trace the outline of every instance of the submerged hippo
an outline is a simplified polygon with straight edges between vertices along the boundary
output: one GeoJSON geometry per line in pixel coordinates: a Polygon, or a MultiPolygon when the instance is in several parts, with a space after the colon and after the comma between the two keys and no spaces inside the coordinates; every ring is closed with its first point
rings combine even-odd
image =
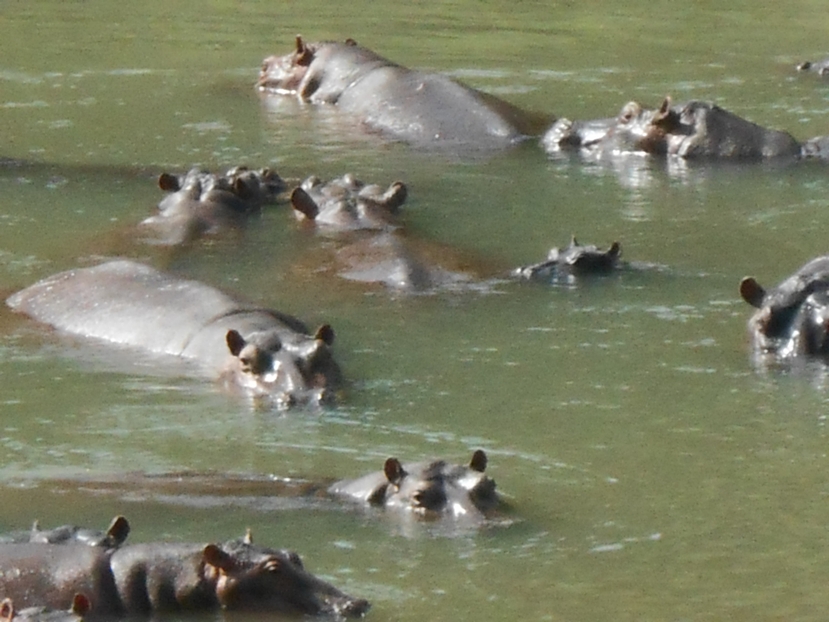
{"type": "Polygon", "coordinates": [[[0,545],[0,575],[5,593],[21,606],[42,605],[57,608],[66,607],[76,593],[89,594],[95,616],[107,617],[168,612],[192,612],[222,609],[300,615],[329,615],[360,617],[369,609],[369,602],[349,596],[305,570],[299,557],[295,552],[257,546],[247,538],[220,544],[151,543],[126,546],[112,550],[76,545],[63,546],[53,545],[19,544],[0,545]]]}
{"type": "Polygon", "coordinates": [[[517,268],[511,273],[516,277],[549,281],[571,281],[575,278],[592,275],[607,275],[620,266],[621,248],[619,242],[615,242],[606,250],[601,250],[593,245],[582,245],[573,237],[569,245],[562,249],[555,247],[550,250],[546,260],[539,263],[517,268]]]}
{"type": "Polygon", "coordinates": [[[495,489],[495,482],[485,475],[487,456],[483,450],[476,450],[468,465],[453,465],[442,460],[402,465],[397,458],[387,458],[382,471],[353,480],[343,480],[332,485],[328,490],[331,494],[371,505],[406,510],[426,518],[451,517],[484,517],[498,506],[499,498],[495,489]]]}
{"type": "Polygon", "coordinates": [[[242,227],[251,215],[259,213],[263,205],[275,202],[278,195],[286,189],[286,185],[276,172],[266,168],[256,171],[240,166],[231,169],[224,174],[213,174],[198,168],[192,169],[184,175],[162,173],[158,181],[159,187],[169,194],[158,204],[158,213],[144,220],[140,228],[153,232],[150,241],[161,244],[179,244],[191,241],[205,234],[212,234],[227,228],[242,227]]]}
{"type": "Polygon", "coordinates": [[[69,610],[56,610],[41,606],[32,606],[19,610],[15,609],[13,602],[10,598],[5,598],[0,604],[0,622],[11,622],[15,619],[19,622],[81,622],[91,610],[91,603],[87,595],[78,593],[74,595],[69,610]]]}
{"type": "Polygon", "coordinates": [[[0,535],[0,543],[22,543],[26,542],[46,544],[59,544],[80,543],[90,546],[106,548],[116,548],[125,542],[130,532],[130,525],[126,518],[119,515],[112,520],[106,531],[97,530],[70,525],[63,525],[50,530],[42,530],[36,520],[30,531],[23,531],[0,535]]]}
{"type": "Polygon", "coordinates": [[[628,102],[615,120],[604,119],[590,122],[575,123],[561,119],[550,128],[542,139],[542,144],[549,153],[572,147],[578,147],[593,155],[620,155],[637,152],[656,155],[667,155],[690,159],[716,159],[755,160],[780,157],[796,158],[801,156],[801,144],[787,132],[763,128],[711,103],[695,101],[674,106],[668,96],[658,109],[648,109],[635,102],[628,102]]]}
{"type": "Polygon", "coordinates": [[[298,35],[294,51],[284,56],[271,56],[264,60],[257,84],[259,89],[267,93],[296,95],[301,101],[319,104],[332,104],[370,129],[392,138],[420,146],[449,147],[476,150],[499,149],[513,145],[538,131],[529,116],[506,102],[461,84],[442,75],[411,70],[396,64],[357,44],[351,39],[341,43],[333,42],[306,43],[298,35]]]}
{"type": "Polygon", "coordinates": [[[92,267],[67,271],[47,278],[11,296],[6,303],[13,309],[67,332],[143,349],[154,353],[178,356],[195,361],[204,375],[213,377],[281,407],[298,403],[318,403],[330,397],[341,375],[330,350],[335,334],[329,325],[322,326],[312,335],[299,320],[288,315],[244,303],[202,283],[180,279],[134,261],[118,260],[92,267]]]}
{"type": "Polygon", "coordinates": [[[802,72],[811,72],[823,76],[829,75],[829,58],[825,58],[819,61],[804,61],[796,66],[797,71],[802,72]]]}
{"type": "Polygon", "coordinates": [[[364,184],[349,173],[341,177],[324,183],[316,176],[309,177],[291,193],[291,201],[296,217],[302,221],[307,221],[335,230],[380,229],[394,228],[398,209],[407,199],[407,187],[401,182],[394,182],[385,190],[377,184],[364,184]]]}
{"type": "Polygon", "coordinates": [[[812,260],[768,292],[752,277],[745,277],[740,284],[740,296],[757,310],[748,322],[749,333],[757,356],[761,359],[775,358],[780,360],[795,359],[803,355],[826,357],[829,353],[829,256],[823,256],[812,260]]]}

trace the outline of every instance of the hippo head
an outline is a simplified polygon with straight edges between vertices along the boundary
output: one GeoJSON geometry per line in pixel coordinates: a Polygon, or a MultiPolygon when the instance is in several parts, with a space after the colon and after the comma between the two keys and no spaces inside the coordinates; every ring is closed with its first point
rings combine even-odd
{"type": "Polygon", "coordinates": [[[118,515],[112,520],[106,531],[102,531],[67,525],[48,530],[41,530],[37,521],[33,525],[29,541],[34,543],[59,544],[74,542],[94,547],[109,548],[117,548],[125,542],[130,532],[130,526],[128,520],[123,516],[118,515]]]}
{"type": "Polygon", "coordinates": [[[331,489],[331,493],[356,498],[377,506],[395,507],[411,511],[424,518],[479,516],[493,510],[499,503],[494,481],[485,475],[487,459],[484,450],[477,450],[473,455],[469,465],[453,465],[441,460],[427,463],[420,463],[403,466],[397,458],[387,458],[381,474],[368,476],[349,482],[336,483],[331,489]]]}
{"type": "Polygon", "coordinates": [[[667,136],[676,131],[679,126],[679,117],[676,111],[671,108],[671,97],[666,97],[658,109],[643,108],[639,103],[633,101],[626,104],[617,116],[616,123],[602,140],[601,147],[604,151],[618,153],[641,152],[658,155],[666,154],[668,150],[667,136]]]}
{"type": "Polygon", "coordinates": [[[606,250],[601,250],[594,245],[581,245],[573,235],[568,247],[561,249],[555,247],[550,250],[546,260],[539,263],[517,268],[511,273],[515,276],[528,279],[549,279],[556,281],[572,282],[578,277],[597,275],[607,275],[620,267],[621,247],[620,242],[615,242],[606,250]]]}
{"type": "Polygon", "coordinates": [[[19,622],[82,622],[83,618],[90,612],[92,608],[90,599],[84,593],[78,593],[74,595],[69,611],[51,611],[41,607],[30,607],[18,611],[14,609],[13,601],[7,597],[0,603],[0,622],[11,622],[15,620],[19,622]]]}
{"type": "Polygon", "coordinates": [[[296,217],[301,221],[311,222],[336,230],[381,229],[393,228],[398,209],[407,199],[407,188],[401,181],[393,182],[386,190],[375,184],[364,184],[349,173],[342,177],[325,183],[315,176],[310,177],[292,192],[291,201],[296,217]]]}
{"type": "Polygon", "coordinates": [[[217,600],[223,608],[231,610],[263,611],[296,615],[324,615],[350,617],[362,617],[370,607],[368,601],[351,597],[305,570],[299,555],[292,551],[276,550],[254,545],[249,534],[244,539],[231,541],[221,545],[210,544],[203,549],[204,571],[207,576],[214,580],[217,600]]]}
{"type": "Polygon", "coordinates": [[[301,36],[296,35],[296,47],[293,52],[283,56],[271,56],[266,58],[261,67],[257,87],[261,90],[265,90],[276,93],[289,94],[297,93],[309,67],[314,58],[316,50],[316,45],[304,43],[301,36]]]}
{"type": "Polygon", "coordinates": [[[270,398],[279,406],[285,407],[299,403],[319,404],[332,398],[331,388],[338,384],[340,373],[330,350],[335,336],[332,327],[326,324],[320,327],[313,336],[296,333],[280,334],[273,330],[252,333],[244,338],[238,330],[228,330],[226,340],[233,362],[225,372],[225,377],[232,377],[233,383],[250,391],[253,396],[270,398]]]}

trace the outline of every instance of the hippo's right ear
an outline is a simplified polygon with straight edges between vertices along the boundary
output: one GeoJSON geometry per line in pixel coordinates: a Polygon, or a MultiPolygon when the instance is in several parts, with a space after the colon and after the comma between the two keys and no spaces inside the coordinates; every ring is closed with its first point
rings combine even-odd
{"type": "Polygon", "coordinates": [[[226,340],[230,353],[234,356],[238,356],[247,343],[238,331],[231,329],[226,333],[226,340]]]}
{"type": "Polygon", "coordinates": [[[161,189],[168,192],[178,192],[181,188],[180,180],[177,176],[169,174],[165,172],[160,175],[158,180],[158,184],[161,189]]]}
{"type": "Polygon", "coordinates": [[[106,533],[115,546],[120,546],[127,538],[130,532],[130,526],[128,521],[123,515],[117,515],[112,521],[106,533]]]}
{"type": "Polygon", "coordinates": [[[765,297],[766,293],[763,287],[752,277],[744,277],[740,283],[739,289],[741,296],[745,302],[756,308],[761,308],[765,297]]]}
{"type": "Polygon", "coordinates": [[[296,35],[296,49],[294,62],[299,65],[306,66],[310,64],[313,59],[313,51],[306,46],[302,40],[301,35],[296,35]]]}
{"type": "Polygon", "coordinates": [[[230,572],[235,568],[236,564],[235,559],[231,555],[224,551],[218,546],[214,544],[207,544],[203,550],[203,558],[204,562],[226,573],[230,572]]]}
{"type": "Polygon", "coordinates": [[[479,449],[474,452],[471,460],[469,466],[473,470],[481,473],[485,472],[488,460],[486,454],[482,449],[479,449]]]}
{"type": "Polygon", "coordinates": [[[392,484],[399,486],[406,474],[400,462],[397,458],[389,457],[384,464],[384,473],[388,481],[392,484]]]}
{"type": "Polygon", "coordinates": [[[82,617],[86,615],[91,611],[92,607],[90,600],[86,594],[80,593],[76,593],[73,598],[71,609],[71,612],[78,616],[82,617]]]}
{"type": "Polygon", "coordinates": [[[319,213],[319,208],[317,204],[305,190],[300,187],[297,187],[292,191],[290,199],[292,205],[295,210],[303,215],[309,220],[314,220],[319,213]]]}
{"type": "Polygon", "coordinates": [[[13,619],[15,614],[13,604],[11,598],[5,598],[0,604],[0,620],[4,620],[9,622],[13,619]]]}
{"type": "Polygon", "coordinates": [[[326,345],[330,346],[334,343],[335,335],[333,328],[328,324],[324,324],[319,327],[314,335],[314,339],[323,341],[326,345]]]}

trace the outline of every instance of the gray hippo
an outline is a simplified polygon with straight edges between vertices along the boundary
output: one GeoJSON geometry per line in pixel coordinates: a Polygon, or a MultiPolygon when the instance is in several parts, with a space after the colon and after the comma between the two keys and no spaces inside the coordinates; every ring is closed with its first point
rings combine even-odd
{"type": "Polygon", "coordinates": [[[68,610],[56,610],[41,606],[32,606],[19,610],[15,609],[13,602],[10,598],[5,598],[0,604],[0,622],[54,622],[80,622],[91,612],[91,603],[88,597],[84,594],[79,593],[74,595],[72,602],[68,610]]]}
{"type": "Polygon", "coordinates": [[[296,552],[256,546],[248,537],[221,544],[192,544],[164,542],[130,545],[110,550],[77,545],[0,544],[0,574],[5,595],[24,607],[39,605],[56,608],[66,607],[76,593],[88,594],[94,615],[109,619],[114,616],[213,611],[221,609],[299,615],[318,615],[362,617],[370,606],[367,601],[351,597],[307,571],[296,552]]]}
{"type": "Polygon", "coordinates": [[[747,323],[755,354],[759,361],[774,360],[793,360],[802,356],[825,357],[829,354],[829,256],[823,256],[812,260],[768,292],[752,277],[746,277],[741,281],[739,289],[741,297],[757,310],[747,323]]]}
{"type": "Polygon", "coordinates": [[[366,184],[356,178],[351,174],[346,174],[339,178],[324,182],[316,176],[309,177],[293,190],[290,200],[298,219],[339,231],[366,229],[388,229],[396,226],[395,219],[399,208],[407,199],[407,188],[401,181],[394,182],[385,190],[377,184],[366,184]]]}
{"type": "Polygon", "coordinates": [[[462,518],[484,518],[499,505],[499,497],[496,492],[494,480],[485,475],[487,456],[483,450],[476,450],[468,465],[454,465],[441,460],[429,462],[405,464],[393,457],[386,460],[382,471],[353,480],[343,480],[332,485],[329,489],[330,494],[373,506],[385,507],[409,511],[421,517],[433,519],[443,517],[462,518]]]}
{"type": "Polygon", "coordinates": [[[594,275],[604,275],[609,274],[620,267],[621,247],[619,242],[614,242],[607,250],[600,250],[596,246],[579,244],[574,235],[568,247],[561,249],[555,247],[550,250],[546,260],[538,263],[514,269],[512,275],[520,278],[550,281],[556,282],[560,281],[571,282],[579,277],[594,275]]]}
{"type": "Polygon", "coordinates": [[[179,356],[196,362],[204,375],[219,379],[228,386],[240,388],[255,398],[282,407],[298,403],[316,404],[329,398],[340,379],[340,371],[331,354],[334,333],[329,325],[324,325],[311,335],[299,320],[288,315],[244,303],[202,283],[180,279],[133,261],[119,260],[88,268],[70,270],[47,278],[11,296],[6,303],[13,309],[69,333],[95,338],[160,354],[179,356]]]}
{"type": "Polygon", "coordinates": [[[330,41],[306,44],[298,35],[294,52],[283,56],[270,56],[264,60],[257,84],[258,88],[265,93],[296,95],[302,101],[317,104],[332,104],[344,113],[350,114],[367,128],[391,138],[419,146],[456,148],[463,150],[494,150],[511,146],[542,129],[525,113],[501,100],[461,84],[442,75],[408,69],[386,59],[348,39],[341,43],[330,41]]]}
{"type": "Polygon", "coordinates": [[[149,235],[148,241],[160,244],[172,245],[186,243],[207,234],[213,234],[229,228],[241,228],[251,216],[259,213],[263,205],[274,203],[280,193],[286,189],[286,184],[275,171],[266,168],[256,171],[241,166],[230,169],[224,174],[213,174],[198,168],[192,169],[184,175],[162,173],[158,180],[159,188],[169,193],[158,205],[158,213],[144,220],[139,227],[149,235]]]}
{"type": "Polygon", "coordinates": [[[26,542],[46,544],[57,544],[80,543],[90,546],[106,548],[116,548],[125,542],[130,530],[130,525],[126,518],[119,515],[112,520],[106,531],[97,530],[70,525],[64,525],[48,530],[42,530],[36,520],[31,530],[15,532],[0,535],[0,543],[22,543],[26,542]]]}
{"type": "Polygon", "coordinates": [[[693,101],[673,106],[668,96],[657,109],[645,108],[633,101],[626,104],[615,121],[605,119],[589,122],[575,123],[561,119],[549,129],[542,139],[542,146],[551,153],[576,146],[594,155],[620,155],[636,152],[657,155],[677,156],[688,160],[727,159],[746,161],[786,157],[794,159],[801,156],[801,144],[787,132],[767,129],[746,120],[712,103],[693,101]],[[604,135],[600,133],[604,126],[608,128],[604,135]]]}
{"type": "Polygon", "coordinates": [[[815,73],[821,76],[826,76],[829,72],[829,58],[824,58],[823,60],[817,61],[805,61],[796,65],[796,70],[800,72],[808,72],[815,73]]]}

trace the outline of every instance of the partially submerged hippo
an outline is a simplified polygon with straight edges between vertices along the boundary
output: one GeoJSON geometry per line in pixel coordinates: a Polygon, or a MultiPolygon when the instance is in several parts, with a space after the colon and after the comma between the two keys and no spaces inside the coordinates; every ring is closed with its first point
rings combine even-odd
{"type": "Polygon", "coordinates": [[[715,159],[756,160],[781,157],[797,158],[801,156],[801,144],[787,132],[763,128],[712,103],[693,101],[675,106],[667,96],[660,107],[655,109],[644,108],[636,102],[628,102],[614,120],[608,119],[577,123],[559,119],[542,138],[542,144],[549,153],[577,146],[595,156],[639,153],[676,156],[687,159],[715,159]]]}
{"type": "Polygon", "coordinates": [[[23,531],[0,535],[0,543],[22,543],[61,544],[78,543],[96,547],[109,548],[115,548],[124,543],[130,531],[130,525],[126,518],[120,515],[113,518],[107,530],[103,531],[70,525],[64,525],[48,530],[41,529],[37,520],[30,531],[23,531]]]}
{"type": "Polygon", "coordinates": [[[330,351],[335,334],[329,325],[324,325],[311,335],[299,320],[288,315],[244,303],[202,283],[180,279],[136,262],[119,260],[92,267],[67,271],[47,278],[11,296],[6,302],[11,308],[67,332],[143,349],[154,353],[178,356],[195,361],[205,375],[220,379],[227,385],[239,387],[253,396],[283,407],[297,403],[318,403],[330,397],[341,376],[330,351]]]}
{"type": "Polygon", "coordinates": [[[298,220],[307,221],[334,230],[385,229],[394,227],[398,209],[407,199],[407,188],[401,181],[394,182],[385,190],[377,184],[365,184],[350,174],[346,174],[341,177],[325,182],[314,176],[308,178],[291,193],[291,203],[298,220]]]}
{"type": "Polygon", "coordinates": [[[421,146],[456,148],[474,150],[500,149],[513,145],[538,131],[529,116],[508,103],[454,81],[442,75],[411,70],[396,64],[358,45],[354,41],[306,43],[298,35],[294,51],[284,56],[271,56],[264,60],[257,85],[260,90],[269,93],[296,95],[301,101],[319,104],[332,104],[370,129],[395,139],[421,146]]]}
{"type": "Polygon", "coordinates": [[[829,256],[823,256],[812,260],[768,292],[752,277],[745,277],[740,284],[740,293],[742,298],[757,310],[747,323],[755,352],[760,359],[790,360],[804,356],[829,357],[829,256]]]}
{"type": "Polygon", "coordinates": [[[367,601],[351,597],[305,570],[299,556],[293,551],[271,549],[255,545],[247,538],[220,544],[185,544],[162,542],[126,546],[116,549],[103,549],[77,545],[68,546],[25,544],[0,545],[0,575],[5,594],[22,606],[43,605],[56,608],[66,607],[76,593],[89,594],[95,616],[107,617],[168,612],[192,612],[222,609],[300,615],[326,615],[361,617],[370,608],[367,601]]]}
{"type": "Polygon", "coordinates": [[[84,618],[91,610],[91,602],[85,594],[79,593],[74,595],[69,609],[63,610],[56,610],[41,606],[32,606],[19,610],[15,609],[12,599],[6,597],[0,604],[0,622],[54,622],[82,622],[84,618]]]}
{"type": "Polygon", "coordinates": [[[169,194],[158,204],[158,213],[144,220],[140,227],[153,233],[150,241],[161,244],[179,244],[187,242],[206,234],[213,234],[227,228],[237,228],[243,226],[251,215],[258,214],[263,205],[275,202],[278,195],[286,189],[285,183],[275,171],[266,168],[257,171],[241,166],[228,170],[225,174],[213,174],[198,168],[192,169],[184,175],[161,174],[158,181],[159,187],[169,194]]]}
{"type": "Polygon", "coordinates": [[[495,488],[495,482],[485,475],[487,456],[483,450],[476,450],[468,465],[453,465],[442,460],[430,462],[403,464],[396,458],[387,458],[382,471],[353,480],[343,480],[332,485],[328,490],[331,494],[371,505],[406,510],[426,518],[453,517],[475,517],[484,518],[500,504],[495,488]]]}
{"type": "Polygon", "coordinates": [[[579,244],[574,235],[568,247],[561,249],[555,247],[550,250],[546,260],[539,263],[517,268],[511,273],[516,277],[549,281],[571,281],[575,278],[593,275],[607,275],[620,266],[621,248],[619,242],[614,242],[607,250],[601,250],[596,246],[579,244]]]}
{"type": "Polygon", "coordinates": [[[829,58],[825,58],[819,61],[804,61],[796,66],[797,71],[802,72],[809,72],[816,73],[821,76],[829,75],[829,58]]]}

